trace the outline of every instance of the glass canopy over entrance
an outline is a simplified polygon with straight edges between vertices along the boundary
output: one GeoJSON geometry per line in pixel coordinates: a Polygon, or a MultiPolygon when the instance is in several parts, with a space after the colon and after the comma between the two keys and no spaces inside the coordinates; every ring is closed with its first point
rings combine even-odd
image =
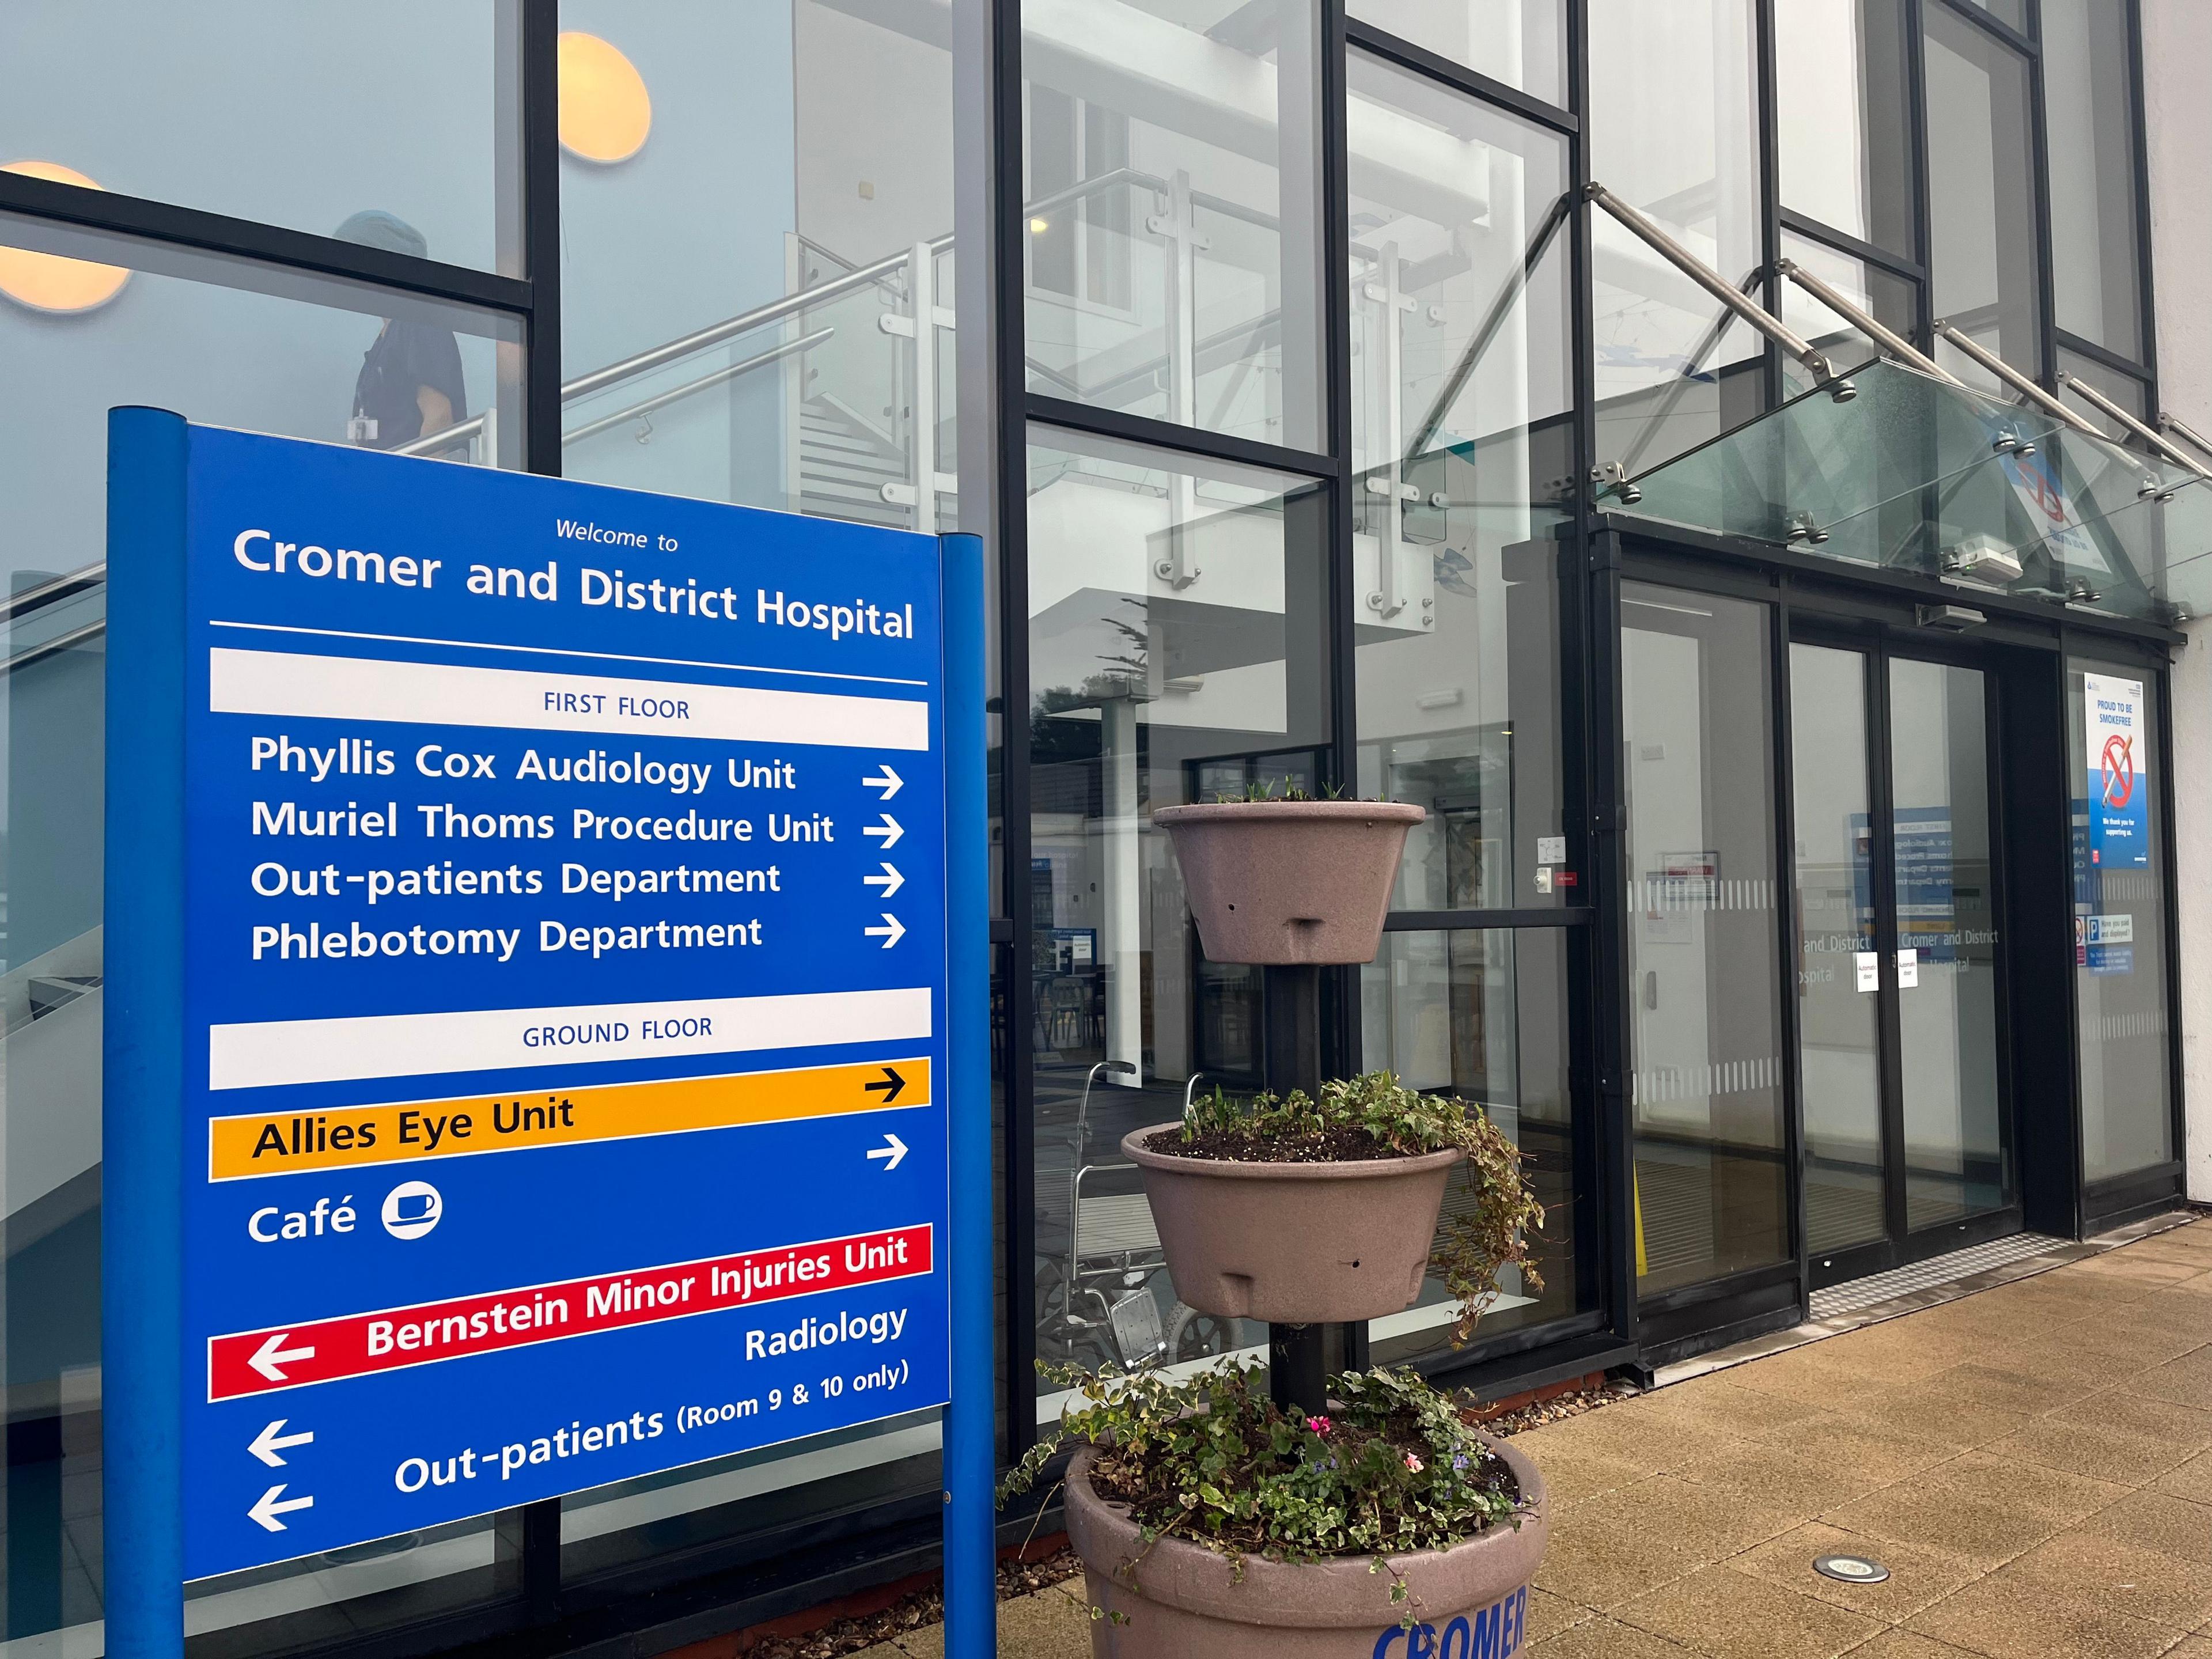
{"type": "Polygon", "coordinates": [[[1603,499],[1644,518],[1796,549],[1850,564],[1909,570],[1959,586],[1965,605],[1977,592],[2172,624],[2203,612],[2212,597],[2212,480],[2204,472],[2119,447],[2038,407],[2002,401],[1889,359],[1876,359],[1791,398],[1765,415],[1635,477],[1607,484],[1603,499]]]}

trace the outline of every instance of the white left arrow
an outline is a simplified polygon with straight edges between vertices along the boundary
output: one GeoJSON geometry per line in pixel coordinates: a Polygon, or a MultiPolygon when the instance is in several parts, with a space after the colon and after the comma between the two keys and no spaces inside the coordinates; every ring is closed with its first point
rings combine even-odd
{"type": "Polygon", "coordinates": [[[287,1486],[281,1484],[270,1486],[249,1510],[248,1516],[272,1534],[288,1529],[284,1522],[276,1517],[283,1514],[312,1508],[314,1501],[312,1495],[278,1501],[287,1486]]]}
{"type": "Polygon", "coordinates": [[[878,776],[865,776],[861,781],[864,787],[883,790],[880,799],[886,802],[896,795],[902,787],[902,780],[888,763],[882,763],[878,776]]]}
{"type": "Polygon", "coordinates": [[[289,1419],[279,1419],[271,1422],[257,1435],[247,1449],[250,1453],[271,1468],[286,1466],[287,1460],[279,1454],[285,1449],[311,1443],[316,1439],[313,1431],[290,1435],[280,1433],[289,1419]]]}
{"type": "Polygon", "coordinates": [[[891,913],[881,913],[884,925],[864,927],[864,935],[870,937],[882,937],[884,942],[882,948],[888,950],[896,945],[907,931],[891,913]]]}
{"type": "Polygon", "coordinates": [[[282,1346],[290,1333],[286,1331],[272,1334],[246,1361],[250,1367],[271,1382],[288,1381],[287,1374],[280,1367],[284,1364],[313,1358],[316,1350],[311,1346],[287,1350],[282,1346]]]}
{"type": "Polygon", "coordinates": [[[887,1146],[867,1151],[866,1157],[870,1160],[886,1159],[884,1167],[886,1172],[897,1169],[909,1148],[896,1134],[887,1132],[885,1137],[887,1146]]]}
{"type": "Polygon", "coordinates": [[[863,877],[864,884],[881,886],[884,890],[880,896],[887,900],[895,895],[903,884],[903,875],[888,861],[882,861],[879,866],[884,873],[880,875],[867,875],[863,877]]]}

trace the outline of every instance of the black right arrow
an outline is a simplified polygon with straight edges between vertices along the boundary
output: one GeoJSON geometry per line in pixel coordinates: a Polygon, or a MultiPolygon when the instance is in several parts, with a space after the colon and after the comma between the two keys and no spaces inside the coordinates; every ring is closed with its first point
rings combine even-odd
{"type": "Polygon", "coordinates": [[[884,1080],[871,1082],[863,1085],[866,1091],[884,1092],[884,1103],[887,1105],[895,1102],[903,1089],[905,1079],[889,1065],[883,1066],[884,1080]]]}

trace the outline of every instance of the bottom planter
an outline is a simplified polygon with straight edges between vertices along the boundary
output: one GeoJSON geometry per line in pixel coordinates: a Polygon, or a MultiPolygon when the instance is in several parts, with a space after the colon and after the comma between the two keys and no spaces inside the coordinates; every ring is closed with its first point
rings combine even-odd
{"type": "Polygon", "coordinates": [[[1095,1659],[1511,1659],[1526,1647],[1529,1583],[1545,1547],[1547,1528],[1543,1482],[1530,1460],[1508,1445],[1492,1442],[1519,1481],[1524,1507],[1518,1526],[1499,1525],[1450,1548],[1385,1558],[1407,1586],[1408,1600],[1393,1604],[1390,1573],[1373,1571],[1364,1554],[1302,1565],[1246,1557],[1240,1577],[1225,1558],[1185,1539],[1163,1538],[1147,1548],[1127,1509],[1099,1498],[1089,1484],[1090,1450],[1079,1454],[1066,1477],[1066,1510],[1071,1541],[1085,1565],[1088,1600],[1108,1614],[1091,1625],[1095,1659]]]}

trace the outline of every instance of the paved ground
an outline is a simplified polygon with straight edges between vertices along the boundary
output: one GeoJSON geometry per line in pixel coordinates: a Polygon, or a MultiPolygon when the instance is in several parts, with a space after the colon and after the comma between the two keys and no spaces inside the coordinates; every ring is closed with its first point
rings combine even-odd
{"type": "MultiPolygon", "coordinates": [[[[1555,1528],[1530,1609],[1535,1652],[1548,1659],[2212,1659],[2212,1222],[2207,1220],[1948,1304],[1713,1373],[1517,1437],[1552,1485],[1555,1528]],[[1894,1575],[1881,1586],[1845,1586],[1814,1574],[1812,1559],[1828,1553],[1874,1556],[1894,1575]]],[[[1006,1659],[1081,1659],[1091,1651],[1079,1581],[1001,1605],[1006,1659]]],[[[942,1627],[931,1627],[867,1659],[937,1659],[942,1627]]]]}

